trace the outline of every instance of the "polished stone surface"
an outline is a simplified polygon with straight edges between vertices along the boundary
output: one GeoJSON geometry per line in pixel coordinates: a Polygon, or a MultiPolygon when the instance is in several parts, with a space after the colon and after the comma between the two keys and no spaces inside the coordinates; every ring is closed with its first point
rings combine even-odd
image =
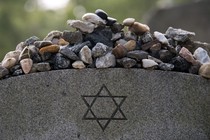
{"type": "Polygon", "coordinates": [[[11,140],[15,139],[20,140],[115,140],[206,140],[210,138],[210,81],[199,76],[190,74],[152,70],[134,69],[108,68],[110,69],[84,69],[80,70],[72,69],[35,73],[9,78],[4,80],[0,80],[0,138],[4,140],[11,140]]]}

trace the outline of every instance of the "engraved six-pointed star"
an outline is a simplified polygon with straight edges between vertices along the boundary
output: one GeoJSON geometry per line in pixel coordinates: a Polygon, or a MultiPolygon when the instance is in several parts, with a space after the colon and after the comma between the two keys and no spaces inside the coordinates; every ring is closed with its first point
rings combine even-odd
{"type": "Polygon", "coordinates": [[[126,96],[113,96],[110,91],[109,91],[105,85],[102,85],[102,86],[99,91],[96,95],[82,95],[82,99],[83,99],[87,107],[88,108],[83,117],[83,120],[96,120],[99,125],[103,131],[104,131],[111,121],[112,120],[127,120],[121,108],[122,105],[126,98],[126,96]]]}

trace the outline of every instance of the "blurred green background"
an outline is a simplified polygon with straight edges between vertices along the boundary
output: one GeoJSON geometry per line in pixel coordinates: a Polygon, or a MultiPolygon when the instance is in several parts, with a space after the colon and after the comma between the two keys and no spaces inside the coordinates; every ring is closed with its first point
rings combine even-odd
{"type": "Polygon", "coordinates": [[[83,14],[87,12],[93,12],[99,8],[104,10],[112,17],[116,18],[120,23],[124,19],[128,17],[134,17],[137,21],[144,22],[143,18],[146,13],[152,9],[159,7],[169,6],[182,4],[191,2],[194,0],[128,0],[66,0],[17,0],[19,1],[11,0],[1,0],[0,3],[0,60],[2,60],[5,54],[9,51],[15,50],[16,45],[21,42],[34,35],[42,39],[52,30],[58,30],[62,31],[68,29],[66,22],[69,19],[80,19],[83,14]]]}

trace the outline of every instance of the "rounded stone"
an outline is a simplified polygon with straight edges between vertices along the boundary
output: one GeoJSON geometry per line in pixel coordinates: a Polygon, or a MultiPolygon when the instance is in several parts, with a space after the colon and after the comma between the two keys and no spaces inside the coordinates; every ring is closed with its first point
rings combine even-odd
{"type": "Polygon", "coordinates": [[[81,32],[82,31],[75,31],[73,32],[65,30],[63,33],[62,38],[67,41],[71,44],[77,44],[82,42],[83,40],[83,36],[81,32]]]}
{"type": "Polygon", "coordinates": [[[157,64],[154,60],[147,59],[143,59],[142,62],[143,68],[153,68],[157,66],[158,66],[158,62],[157,64]]]}
{"type": "Polygon", "coordinates": [[[75,54],[72,50],[71,51],[69,47],[65,46],[65,47],[60,48],[59,52],[63,55],[71,60],[79,60],[79,58],[76,54],[76,52],[75,54]]]}
{"type": "Polygon", "coordinates": [[[108,15],[105,11],[101,9],[97,9],[95,12],[96,16],[97,15],[104,20],[107,20],[108,16],[108,15]]]}
{"type": "Polygon", "coordinates": [[[31,37],[27,39],[26,39],[24,43],[27,45],[25,46],[33,45],[34,43],[35,42],[39,40],[40,39],[36,36],[33,36],[31,37]]]}
{"type": "Polygon", "coordinates": [[[43,40],[44,41],[51,41],[55,38],[61,38],[62,34],[62,32],[57,30],[53,30],[55,31],[52,31],[49,33],[48,34],[43,40]]]}
{"type": "Polygon", "coordinates": [[[22,59],[20,62],[21,67],[24,73],[27,74],[29,73],[32,67],[33,63],[32,59],[28,58],[24,58],[26,59],[22,59]]]}
{"type": "Polygon", "coordinates": [[[126,26],[132,26],[134,24],[135,20],[134,18],[127,18],[123,20],[123,25],[126,26]]]}
{"type": "Polygon", "coordinates": [[[80,58],[84,63],[88,64],[92,64],[93,62],[92,55],[91,51],[87,45],[86,45],[80,50],[79,55],[80,58]]]}
{"type": "Polygon", "coordinates": [[[68,20],[67,23],[67,25],[73,28],[79,29],[81,31],[85,33],[92,33],[94,31],[95,27],[96,26],[92,23],[84,21],[76,20],[68,20]]]}
{"type": "Polygon", "coordinates": [[[96,68],[105,68],[114,67],[116,64],[116,60],[114,55],[110,53],[108,53],[104,56],[100,57],[96,59],[96,68]]]}
{"type": "Polygon", "coordinates": [[[174,65],[174,70],[180,72],[189,72],[189,67],[190,69],[191,64],[183,58],[179,56],[173,58],[171,58],[173,59],[169,62],[174,65]]]}
{"type": "Polygon", "coordinates": [[[125,68],[130,68],[134,67],[137,63],[136,60],[126,57],[125,57],[121,59],[118,59],[117,62],[125,68]]]}
{"type": "Polygon", "coordinates": [[[194,58],[192,54],[187,48],[183,47],[182,47],[179,53],[179,55],[183,57],[184,59],[193,64],[196,64],[196,60],[194,58]]]}
{"type": "Polygon", "coordinates": [[[114,26],[112,25],[118,21],[114,18],[110,17],[109,17],[108,16],[106,25],[109,26],[114,26]]]}
{"type": "Polygon", "coordinates": [[[210,63],[206,63],[202,65],[199,70],[199,75],[201,75],[203,77],[210,79],[210,63]]]}
{"type": "Polygon", "coordinates": [[[69,44],[70,43],[66,41],[62,38],[61,37],[58,41],[58,45],[65,46],[69,44]]]}
{"type": "Polygon", "coordinates": [[[82,20],[92,23],[96,24],[97,25],[104,24],[105,26],[106,23],[103,19],[94,13],[87,13],[82,16],[82,20]]]}
{"type": "Polygon", "coordinates": [[[108,46],[107,46],[102,43],[97,43],[92,49],[92,56],[96,58],[96,57],[100,57],[106,54],[108,50],[108,46]]]}
{"type": "Polygon", "coordinates": [[[16,47],[15,51],[16,50],[17,51],[22,51],[26,46],[27,45],[23,42],[20,42],[16,47]]]}
{"type": "Polygon", "coordinates": [[[0,79],[9,74],[9,70],[6,68],[0,65],[0,79]]]}
{"type": "Polygon", "coordinates": [[[53,64],[54,69],[57,69],[55,70],[60,69],[65,69],[69,68],[70,64],[71,64],[69,59],[65,58],[62,54],[58,53],[57,53],[54,58],[54,66],[53,64]]]}
{"type": "Polygon", "coordinates": [[[138,35],[141,35],[145,33],[145,32],[149,32],[150,30],[149,26],[148,25],[137,22],[134,22],[132,26],[129,27],[129,30],[133,32],[138,35]]]}
{"type": "Polygon", "coordinates": [[[205,63],[210,63],[210,58],[207,51],[200,47],[198,47],[195,51],[193,55],[197,61],[198,60],[200,63],[204,64],[205,63]]]}
{"type": "Polygon", "coordinates": [[[2,61],[2,65],[1,63],[2,67],[3,67],[8,69],[14,66],[17,62],[17,60],[16,59],[12,57],[13,58],[8,58],[2,61]]]}
{"type": "Polygon", "coordinates": [[[125,47],[127,51],[133,51],[136,47],[136,41],[134,40],[129,40],[128,42],[124,44],[124,49],[125,47]]]}
{"type": "Polygon", "coordinates": [[[22,51],[20,54],[19,59],[20,60],[27,58],[30,58],[29,47],[27,45],[22,51]]]}
{"type": "Polygon", "coordinates": [[[163,44],[168,45],[169,43],[167,39],[164,34],[161,33],[157,31],[154,32],[154,37],[163,44]]]}
{"type": "Polygon", "coordinates": [[[160,50],[159,53],[160,60],[167,63],[167,62],[171,61],[171,60],[174,56],[170,51],[166,50],[160,50]]]}
{"type": "Polygon", "coordinates": [[[57,53],[59,51],[60,47],[61,46],[55,45],[51,45],[43,47],[39,50],[40,54],[49,53],[57,53]]]}
{"type": "Polygon", "coordinates": [[[36,48],[41,49],[43,47],[47,46],[52,45],[52,42],[50,41],[37,41],[35,42],[34,43],[35,47],[38,47],[36,48]]]}
{"type": "Polygon", "coordinates": [[[126,56],[127,52],[127,49],[123,46],[119,44],[117,46],[116,45],[114,49],[113,47],[112,54],[117,58],[124,58],[122,57],[126,56]]]}
{"type": "Polygon", "coordinates": [[[17,60],[17,62],[21,53],[21,51],[17,50],[15,51],[11,51],[9,52],[5,55],[3,60],[1,61],[3,61],[9,58],[13,58],[17,60]]]}
{"type": "Polygon", "coordinates": [[[145,32],[141,37],[141,41],[145,44],[146,43],[153,41],[153,37],[151,33],[149,32],[145,32]]]}
{"type": "Polygon", "coordinates": [[[76,69],[82,69],[86,67],[84,63],[82,62],[84,61],[78,61],[80,60],[76,61],[73,63],[72,62],[72,67],[76,69]]]}

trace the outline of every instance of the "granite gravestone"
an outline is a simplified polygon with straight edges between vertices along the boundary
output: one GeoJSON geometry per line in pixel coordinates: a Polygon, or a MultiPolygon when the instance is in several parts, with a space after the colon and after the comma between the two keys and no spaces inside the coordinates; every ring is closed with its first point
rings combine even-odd
{"type": "Polygon", "coordinates": [[[164,140],[208,140],[210,136],[210,81],[199,76],[195,75],[174,72],[154,71],[139,69],[129,69],[112,68],[108,69],[59,70],[55,71],[35,73],[6,79],[0,81],[0,139],[3,140],[164,140]]]}

